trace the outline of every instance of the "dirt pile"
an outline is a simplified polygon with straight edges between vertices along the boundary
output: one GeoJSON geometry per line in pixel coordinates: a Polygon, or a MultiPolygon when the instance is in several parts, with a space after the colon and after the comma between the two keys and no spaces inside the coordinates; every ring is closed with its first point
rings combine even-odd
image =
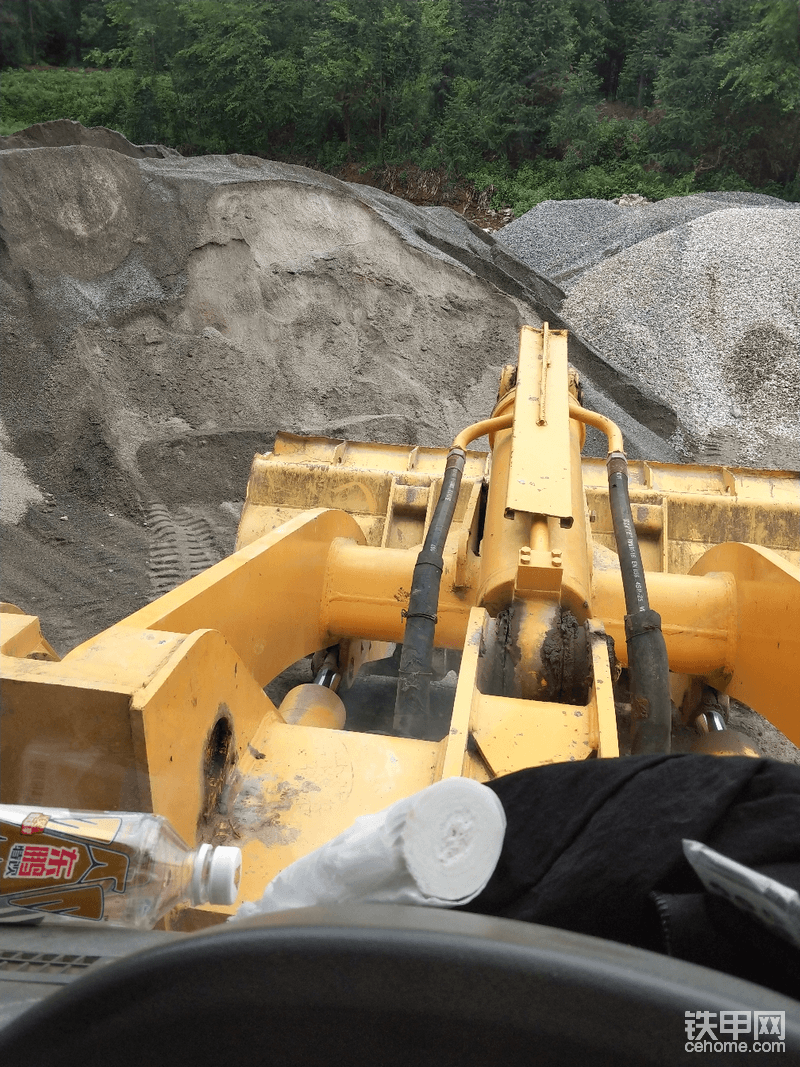
{"type": "Polygon", "coordinates": [[[45,629],[62,652],[230,551],[252,454],[266,450],[278,428],[356,438],[446,444],[458,429],[492,409],[500,364],[514,358],[519,324],[538,321],[535,274],[520,282],[503,267],[508,258],[486,235],[445,208],[419,209],[378,190],[351,185],[309,170],[238,156],[187,159],[157,148],[139,151],[115,134],[60,123],[26,131],[2,145],[4,252],[2,266],[3,387],[0,402],[4,462],[3,595],[42,616],[45,629]]]}

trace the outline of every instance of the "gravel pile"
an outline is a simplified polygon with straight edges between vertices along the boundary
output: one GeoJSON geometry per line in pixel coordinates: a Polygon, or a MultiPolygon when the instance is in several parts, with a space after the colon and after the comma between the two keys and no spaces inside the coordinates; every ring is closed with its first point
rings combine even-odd
{"type": "Polygon", "coordinates": [[[756,194],[719,193],[626,207],[600,201],[544,202],[501,232],[500,239],[514,254],[554,280],[567,292],[558,310],[566,325],[580,334],[613,367],[674,408],[679,422],[670,440],[683,459],[751,467],[799,469],[800,463],[800,211],[797,206],[756,194]]]}
{"type": "Polygon", "coordinates": [[[762,193],[722,192],[671,198],[654,203],[642,202],[627,204],[591,199],[567,201],[545,201],[498,232],[497,240],[504,248],[531,268],[551,279],[569,293],[584,272],[636,244],[707,214],[733,207],[755,207],[791,210],[798,207],[762,193]]]}

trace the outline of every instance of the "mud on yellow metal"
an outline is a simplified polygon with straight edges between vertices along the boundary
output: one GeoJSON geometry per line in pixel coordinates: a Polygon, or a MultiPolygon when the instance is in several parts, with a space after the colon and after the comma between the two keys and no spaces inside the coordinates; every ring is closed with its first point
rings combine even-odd
{"type": "MultiPolygon", "coordinates": [[[[432,613],[408,608],[412,583],[445,477],[446,450],[279,435],[272,453],[254,458],[235,554],[58,659],[40,633],[38,620],[7,604],[2,611],[2,802],[156,812],[168,818],[187,842],[237,843],[244,851],[241,899],[255,899],[274,875],[354,822],[446,776],[461,775],[483,781],[530,765],[619,755],[610,636],[621,664],[627,666],[624,593],[601,460],[580,459],[587,420],[609,433],[611,456],[622,456],[622,439],[614,425],[580,409],[564,331],[521,330],[518,366],[505,369],[493,418],[459,434],[447,464],[463,468],[440,553],[438,602],[432,613]],[[373,719],[357,709],[357,689],[386,693],[380,674],[397,676],[397,647],[404,639],[408,613],[435,631],[433,667],[445,681],[411,677],[431,692],[440,717],[395,728],[372,698],[373,719]],[[264,688],[291,664],[318,652],[318,683],[294,692],[277,708],[264,688]],[[488,432],[492,453],[465,450],[468,442],[488,432]],[[449,669],[456,666],[461,655],[454,697],[449,669]]],[[[627,465],[631,506],[630,537],[637,533],[651,606],[659,613],[674,690],[684,689],[683,715],[691,718],[701,682],[743,700],[800,743],[800,477],[786,473],[636,462],[627,465]]],[[[225,909],[205,909],[172,920],[189,927],[224,919],[225,909]]]]}

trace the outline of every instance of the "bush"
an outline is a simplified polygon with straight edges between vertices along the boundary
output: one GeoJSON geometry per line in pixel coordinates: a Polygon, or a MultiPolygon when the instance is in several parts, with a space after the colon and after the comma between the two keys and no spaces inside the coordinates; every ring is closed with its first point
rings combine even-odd
{"type": "Polygon", "coordinates": [[[544,200],[555,200],[592,198],[608,200],[629,193],[638,193],[653,200],[700,191],[694,182],[694,176],[689,174],[676,178],[648,169],[641,162],[626,160],[580,167],[557,159],[542,159],[522,164],[516,171],[511,171],[506,164],[489,164],[469,174],[468,178],[480,191],[494,186],[491,204],[495,210],[509,205],[517,217],[544,200]]]}
{"type": "Polygon", "coordinates": [[[34,71],[18,70],[3,71],[2,108],[2,123],[7,126],[14,126],[18,129],[41,122],[67,118],[76,120],[87,126],[102,125],[118,127],[122,116],[122,110],[133,86],[133,73],[128,71],[77,71],[55,69],[34,71]]]}
{"type": "MultiPolygon", "coordinates": [[[[652,128],[642,119],[600,119],[594,122],[586,113],[579,134],[573,141],[562,142],[558,149],[562,158],[539,157],[513,170],[507,162],[487,163],[473,169],[465,176],[480,190],[492,189],[491,205],[496,210],[509,205],[517,217],[544,200],[596,198],[606,200],[615,199],[627,193],[639,193],[651,201],[710,190],[753,190],[751,183],[731,169],[691,170],[676,174],[655,163],[651,154],[652,128]]],[[[773,184],[768,192],[785,199],[794,199],[793,190],[773,184]]]]}
{"type": "Polygon", "coordinates": [[[85,127],[104,126],[119,131],[135,143],[175,142],[179,117],[176,98],[168,74],[141,78],[133,70],[80,70],[51,69],[47,70],[5,70],[3,74],[1,122],[3,133],[15,132],[37,123],[66,118],[81,122],[85,127]]]}

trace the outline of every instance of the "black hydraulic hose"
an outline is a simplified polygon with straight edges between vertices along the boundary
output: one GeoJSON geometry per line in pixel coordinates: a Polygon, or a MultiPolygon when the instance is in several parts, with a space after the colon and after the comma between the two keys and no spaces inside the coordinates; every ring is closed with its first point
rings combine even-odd
{"type": "Polygon", "coordinates": [[[629,494],[627,460],[622,452],[610,452],[607,461],[610,506],[622,577],[626,609],[625,626],[631,693],[631,754],[667,753],[671,750],[671,704],[669,690],[669,664],[659,614],[650,608],[638,539],[634,526],[629,494]]]}
{"type": "Polygon", "coordinates": [[[457,503],[466,457],[464,449],[453,447],[449,452],[439,498],[422,549],[418,555],[413,574],[408,607],[405,613],[406,622],[400,663],[393,729],[401,736],[413,736],[414,729],[428,718],[430,706],[430,688],[435,629],[441,579],[444,565],[443,552],[457,503]]]}

